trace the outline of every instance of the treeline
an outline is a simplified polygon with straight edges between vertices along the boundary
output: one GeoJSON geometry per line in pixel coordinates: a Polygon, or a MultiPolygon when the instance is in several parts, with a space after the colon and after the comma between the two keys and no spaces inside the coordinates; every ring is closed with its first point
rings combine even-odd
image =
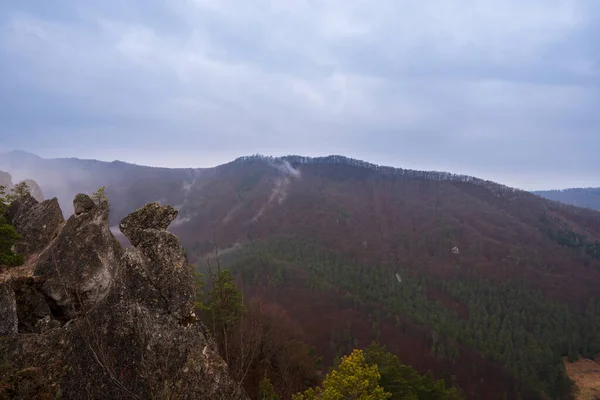
{"type": "Polygon", "coordinates": [[[217,343],[220,354],[227,363],[232,376],[236,381],[241,382],[248,393],[254,398],[265,398],[265,393],[271,392],[278,397],[266,397],[290,399],[293,394],[317,384],[319,380],[320,359],[305,341],[298,326],[288,318],[283,310],[258,298],[245,298],[229,269],[221,269],[217,259],[215,264],[209,263],[208,268],[198,268],[205,273],[195,272],[197,292],[196,312],[209,330],[217,343]]]}
{"type": "Polygon", "coordinates": [[[374,343],[364,350],[355,349],[348,355],[343,357],[338,364],[324,378],[322,385],[294,395],[292,400],[309,400],[318,399],[337,400],[358,399],[381,400],[459,400],[463,398],[457,388],[446,388],[444,380],[435,380],[429,375],[420,375],[412,367],[402,364],[398,357],[386,351],[383,346],[374,343]]]}
{"type": "Polygon", "coordinates": [[[590,240],[585,236],[575,232],[567,226],[560,226],[555,218],[552,224],[551,221],[547,216],[543,215],[540,219],[542,225],[540,229],[551,239],[562,246],[580,250],[592,259],[600,260],[600,241],[596,240],[590,240]]]}
{"type": "MultiPolygon", "coordinates": [[[[257,298],[245,300],[230,270],[222,269],[218,258],[216,265],[209,262],[204,274],[196,272],[197,297],[196,310],[216,340],[221,354],[228,364],[233,377],[243,383],[248,393],[254,398],[263,400],[288,399],[337,399],[358,398],[374,394],[381,397],[365,397],[372,399],[414,399],[453,400],[462,398],[457,388],[446,388],[444,380],[436,380],[430,375],[421,375],[412,367],[402,364],[398,357],[386,351],[384,347],[374,343],[363,351],[352,348],[347,349],[347,355],[332,366],[320,385],[321,358],[303,340],[298,326],[288,319],[282,310],[257,298]],[[364,386],[363,379],[369,380],[371,384],[364,386]]],[[[247,268],[256,271],[262,271],[255,258],[251,263],[245,264],[247,268]]]]}
{"type": "Polygon", "coordinates": [[[492,181],[484,180],[470,176],[437,171],[424,171],[405,169],[379,165],[339,155],[333,155],[322,157],[312,157],[292,155],[281,157],[265,156],[257,154],[256,155],[239,157],[229,164],[235,164],[259,161],[265,161],[276,165],[285,162],[293,164],[330,164],[347,165],[353,167],[376,172],[383,175],[401,177],[442,181],[467,182],[481,185],[491,190],[515,192],[521,191],[492,181]]]}
{"type": "Polygon", "coordinates": [[[522,384],[522,388],[506,395],[513,397],[530,389],[554,399],[568,398],[572,388],[572,381],[567,377],[561,358],[567,354],[572,361],[580,355],[587,357],[600,353],[600,304],[592,300],[584,313],[577,313],[565,305],[551,300],[519,281],[507,281],[499,285],[466,271],[458,272],[454,279],[441,280],[433,276],[411,275],[400,266],[382,265],[363,265],[317,248],[314,244],[282,239],[254,243],[242,251],[228,257],[227,264],[246,273],[249,278],[259,279],[263,275],[269,276],[271,284],[277,284],[293,266],[307,272],[313,289],[338,288],[348,292],[359,301],[366,301],[384,305],[393,314],[400,313],[419,325],[429,328],[446,340],[432,342],[431,351],[435,356],[454,361],[460,360],[460,344],[476,349],[490,360],[500,363],[522,384]],[[468,316],[463,318],[442,303],[428,298],[426,289],[436,287],[468,308],[468,316]],[[397,272],[401,278],[401,282],[394,276],[397,272]],[[244,268],[245,264],[253,268],[244,268]]]}

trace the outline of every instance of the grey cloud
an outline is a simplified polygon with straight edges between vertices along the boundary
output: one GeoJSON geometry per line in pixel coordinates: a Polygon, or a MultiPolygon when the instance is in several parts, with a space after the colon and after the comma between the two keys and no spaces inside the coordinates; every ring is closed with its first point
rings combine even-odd
{"type": "Polygon", "coordinates": [[[330,0],[261,0],[253,4],[236,0],[122,1],[90,2],[79,0],[51,6],[26,1],[0,4],[0,72],[4,78],[0,83],[0,135],[2,146],[27,149],[46,155],[76,156],[85,153],[104,159],[149,160],[164,165],[175,159],[196,159],[190,152],[196,151],[200,158],[222,163],[232,156],[254,153],[318,155],[332,153],[363,154],[371,160],[409,168],[441,169],[482,176],[525,188],[553,182],[556,187],[584,180],[590,185],[600,185],[599,162],[593,149],[599,148],[600,71],[598,42],[600,6],[596,1],[539,0],[498,2],[469,0],[405,2],[386,0],[375,2],[330,0]],[[161,150],[169,153],[159,160],[161,150]]]}

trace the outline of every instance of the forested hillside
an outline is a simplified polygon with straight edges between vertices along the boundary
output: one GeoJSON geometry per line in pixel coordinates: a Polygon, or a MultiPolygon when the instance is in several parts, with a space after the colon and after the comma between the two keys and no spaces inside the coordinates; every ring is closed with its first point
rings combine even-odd
{"type": "MultiPolygon", "coordinates": [[[[207,273],[205,257],[218,247],[223,266],[230,269],[247,298],[253,298],[266,309],[274,309],[301,332],[301,336],[323,360],[324,369],[357,348],[365,348],[375,340],[421,373],[431,372],[436,379],[443,378],[449,386],[458,385],[468,399],[568,398],[573,390],[562,363],[562,358],[592,357],[600,352],[600,213],[550,201],[533,194],[475,178],[436,172],[411,171],[377,166],[337,156],[314,159],[296,156],[276,159],[255,156],[205,170],[167,170],[111,163],[94,163],[97,179],[106,178],[104,184],[116,218],[131,204],[156,200],[176,204],[180,214],[169,229],[179,236],[199,271],[207,273]]],[[[48,193],[42,176],[32,175],[48,193]]]]}
{"type": "MultiPolygon", "coordinates": [[[[214,183],[215,190],[230,190],[234,204],[210,204],[216,225],[206,224],[206,230],[197,237],[208,238],[214,228],[217,242],[226,249],[223,258],[250,290],[260,287],[264,295],[285,306],[301,324],[308,326],[318,352],[330,358],[346,354],[354,347],[366,345],[371,339],[380,339],[423,372],[429,369],[450,381],[455,380],[471,398],[538,397],[567,398],[572,386],[562,367],[562,355],[590,357],[600,351],[600,310],[595,301],[600,276],[599,237],[599,214],[544,201],[533,195],[486,182],[434,173],[420,176],[377,169],[341,160],[289,163],[296,173],[273,179],[271,192],[261,161],[249,159],[222,168],[219,174],[228,187],[214,183]]],[[[193,255],[208,252],[210,241],[190,243],[193,255]]],[[[179,228],[183,237],[192,238],[191,229],[202,229],[202,223],[190,223],[179,228]]],[[[216,198],[229,198],[222,191],[216,198]]]]}

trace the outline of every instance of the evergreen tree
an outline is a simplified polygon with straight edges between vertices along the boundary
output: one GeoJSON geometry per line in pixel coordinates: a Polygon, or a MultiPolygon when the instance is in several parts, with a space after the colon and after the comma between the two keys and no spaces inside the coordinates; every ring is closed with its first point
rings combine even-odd
{"type": "Polygon", "coordinates": [[[434,380],[431,376],[427,375],[423,376],[410,366],[402,364],[397,356],[386,351],[384,347],[373,342],[365,351],[365,359],[367,363],[377,366],[381,376],[380,385],[388,392],[392,394],[391,400],[460,400],[462,397],[455,388],[446,388],[443,380],[434,380]]]}
{"type": "Polygon", "coordinates": [[[235,283],[233,276],[229,270],[221,270],[216,276],[212,287],[208,294],[209,302],[209,311],[216,324],[225,328],[230,326],[236,322],[241,318],[243,310],[243,304],[242,293],[235,283]]]}
{"type": "Polygon", "coordinates": [[[351,354],[342,358],[340,365],[326,376],[321,387],[314,389],[309,389],[305,392],[294,395],[292,400],[385,400],[391,398],[391,394],[385,391],[379,384],[380,376],[377,366],[373,365],[369,365],[366,361],[362,350],[354,350],[351,354]]]}
{"type": "Polygon", "coordinates": [[[26,182],[23,181],[14,186],[11,190],[11,195],[8,196],[11,201],[18,198],[22,198],[26,196],[30,195],[30,189],[26,182]]]}
{"type": "Polygon", "coordinates": [[[259,387],[258,400],[280,400],[280,396],[276,392],[271,382],[265,373],[263,378],[260,383],[259,387]]]}
{"type": "Polygon", "coordinates": [[[20,265],[25,261],[22,255],[17,254],[13,251],[13,247],[21,238],[13,226],[8,223],[4,215],[6,206],[8,202],[6,197],[5,188],[6,187],[0,186],[0,266],[6,266],[11,267],[20,265]]]}
{"type": "Polygon", "coordinates": [[[98,189],[91,195],[91,199],[98,205],[104,204],[109,205],[110,205],[108,199],[106,195],[105,186],[103,186],[98,189]]]}

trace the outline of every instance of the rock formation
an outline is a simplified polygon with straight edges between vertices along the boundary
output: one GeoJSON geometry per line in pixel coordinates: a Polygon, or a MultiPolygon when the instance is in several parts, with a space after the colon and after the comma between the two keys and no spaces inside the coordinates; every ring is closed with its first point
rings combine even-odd
{"type": "Polygon", "coordinates": [[[44,201],[40,203],[31,195],[27,195],[14,201],[8,208],[6,215],[8,221],[23,237],[22,241],[16,245],[16,251],[21,254],[28,256],[39,251],[47,245],[53,238],[64,221],[62,212],[56,198],[44,201]]]}
{"type": "MultiPolygon", "coordinates": [[[[31,179],[26,179],[22,182],[26,183],[29,188],[30,193],[39,203],[45,200],[44,194],[41,188],[37,182],[31,179]]],[[[8,195],[14,186],[11,174],[4,171],[0,171],[0,186],[4,186],[6,192],[8,195]]]]}
{"type": "Polygon", "coordinates": [[[12,177],[9,173],[4,171],[0,171],[0,186],[4,187],[6,192],[9,193],[13,186],[12,177]]]}
{"type": "Polygon", "coordinates": [[[44,194],[41,188],[37,182],[31,179],[26,179],[22,182],[26,183],[29,188],[31,196],[35,198],[38,202],[41,202],[45,200],[44,194]]]}
{"type": "Polygon", "coordinates": [[[154,202],[138,209],[121,221],[120,229],[134,247],[124,250],[110,232],[108,221],[108,206],[94,204],[87,195],[77,195],[74,202],[75,213],[65,222],[55,199],[39,203],[31,197],[11,206],[10,220],[24,237],[23,247],[28,257],[20,275],[4,273],[0,278],[0,324],[0,398],[54,398],[58,396],[68,399],[109,398],[248,399],[239,384],[230,379],[227,366],[217,351],[216,345],[204,326],[194,315],[195,287],[185,253],[177,238],[165,229],[177,217],[177,210],[154,202]]]}

